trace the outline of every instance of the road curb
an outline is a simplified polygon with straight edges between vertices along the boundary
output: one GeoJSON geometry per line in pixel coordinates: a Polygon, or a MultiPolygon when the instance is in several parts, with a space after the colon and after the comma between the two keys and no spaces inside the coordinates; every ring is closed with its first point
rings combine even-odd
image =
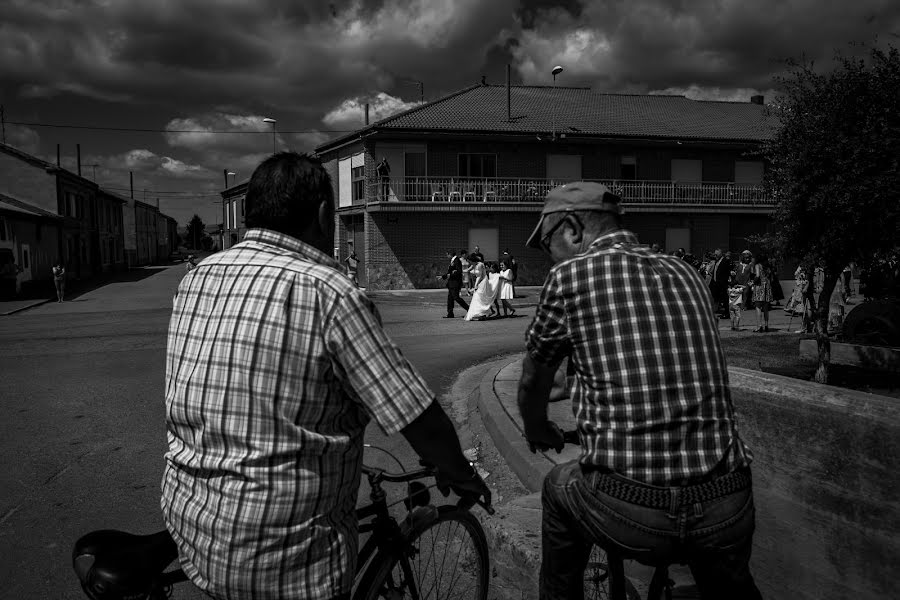
{"type": "Polygon", "coordinates": [[[520,360],[525,355],[520,353],[509,357],[502,367],[487,372],[482,379],[479,389],[478,406],[485,428],[491,437],[495,445],[507,463],[526,488],[533,492],[540,491],[545,473],[554,465],[543,454],[532,454],[522,433],[517,424],[517,416],[509,414],[500,401],[494,388],[494,384],[505,368],[520,360]]]}
{"type": "Polygon", "coordinates": [[[43,300],[36,300],[34,303],[24,306],[5,312],[0,313],[0,316],[8,316],[31,309],[53,301],[52,299],[45,299],[43,300]]]}

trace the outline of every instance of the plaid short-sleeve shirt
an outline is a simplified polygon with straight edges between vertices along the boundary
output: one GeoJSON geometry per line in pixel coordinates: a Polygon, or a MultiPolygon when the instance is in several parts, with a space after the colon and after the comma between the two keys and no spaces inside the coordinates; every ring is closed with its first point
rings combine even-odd
{"type": "Polygon", "coordinates": [[[581,464],[611,471],[651,485],[668,486],[688,485],[712,474],[724,474],[749,463],[753,458],[738,436],[728,382],[727,370],[710,291],[696,271],[680,258],[655,253],[640,244],[631,232],[620,230],[599,237],[586,252],[554,266],[546,279],[535,318],[526,334],[527,351],[538,363],[553,364],[569,355],[576,373],[571,393],[576,424],[582,438],[581,464]]]}
{"type": "Polygon", "coordinates": [[[421,414],[434,398],[424,381],[385,334],[375,307],[329,256],[296,239],[267,230],[251,229],[240,244],[206,259],[180,281],[170,322],[166,366],[166,411],[168,444],[161,503],[166,524],[178,545],[183,569],[195,584],[213,596],[263,599],[326,599],[351,590],[357,549],[356,498],[360,482],[363,433],[371,416],[388,435],[400,430],[421,414]]]}

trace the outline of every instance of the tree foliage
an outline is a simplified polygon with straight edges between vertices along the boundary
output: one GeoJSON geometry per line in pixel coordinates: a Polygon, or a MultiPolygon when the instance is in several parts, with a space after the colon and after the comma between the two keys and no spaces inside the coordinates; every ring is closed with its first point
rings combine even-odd
{"type": "Polygon", "coordinates": [[[201,218],[195,213],[187,225],[185,239],[186,243],[195,249],[200,248],[200,240],[205,236],[205,225],[201,218]]]}
{"type": "Polygon", "coordinates": [[[772,139],[764,144],[762,152],[771,165],[766,176],[767,191],[776,201],[774,234],[768,243],[778,256],[799,259],[811,277],[816,266],[824,268],[824,287],[813,301],[820,338],[826,334],[829,299],[843,267],[850,262],[869,264],[874,257],[887,255],[900,241],[900,53],[893,45],[885,49],[869,47],[865,56],[852,58],[837,54],[835,68],[825,73],[817,72],[814,64],[802,61],[788,61],[788,73],[776,80],[781,93],[771,107],[779,126],[772,139]]]}

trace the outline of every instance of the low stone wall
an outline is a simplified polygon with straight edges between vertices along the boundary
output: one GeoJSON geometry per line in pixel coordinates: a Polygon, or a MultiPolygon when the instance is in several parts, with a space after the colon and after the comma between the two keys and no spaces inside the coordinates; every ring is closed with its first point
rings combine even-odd
{"type": "Polygon", "coordinates": [[[826,386],[749,370],[733,368],[729,370],[740,432],[754,454],[753,470],[757,523],[751,567],[764,597],[791,599],[886,598],[897,596],[895,577],[900,570],[900,477],[896,469],[900,461],[900,406],[895,399],[826,386]]]}

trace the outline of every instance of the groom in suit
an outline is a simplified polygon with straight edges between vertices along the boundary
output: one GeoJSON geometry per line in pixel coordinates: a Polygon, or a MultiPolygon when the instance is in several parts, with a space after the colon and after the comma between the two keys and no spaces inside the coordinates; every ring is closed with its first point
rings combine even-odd
{"type": "Polygon", "coordinates": [[[447,313],[444,318],[454,318],[453,307],[454,309],[454,302],[460,305],[464,310],[468,311],[469,306],[460,296],[460,292],[462,285],[462,264],[458,255],[452,251],[448,250],[446,254],[449,264],[447,268],[447,273],[439,278],[446,280],[446,286],[448,290],[447,303],[447,313]]]}

